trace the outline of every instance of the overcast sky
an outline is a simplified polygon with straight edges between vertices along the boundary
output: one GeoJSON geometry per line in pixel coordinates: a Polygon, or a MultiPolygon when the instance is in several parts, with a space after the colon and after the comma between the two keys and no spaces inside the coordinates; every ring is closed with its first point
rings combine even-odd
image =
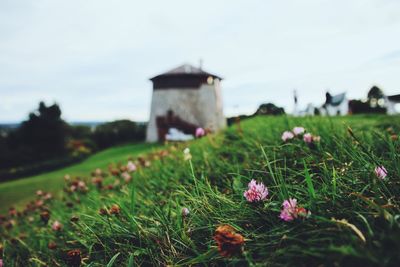
{"type": "Polygon", "coordinates": [[[148,78],[184,63],[198,64],[200,58],[204,60],[203,68],[225,78],[222,84],[225,114],[229,116],[239,113],[253,113],[260,103],[271,102],[284,107],[289,113],[293,108],[293,89],[297,89],[301,107],[312,101],[316,106],[322,103],[327,89],[333,94],[347,91],[349,98],[363,98],[372,85],[378,85],[388,94],[400,93],[400,0],[299,0],[295,1],[239,0],[165,1],[79,0],[0,0],[0,122],[10,122],[24,120],[29,112],[36,108],[39,101],[43,100],[50,104],[56,102],[60,104],[65,119],[69,121],[99,121],[119,119],[147,120],[149,116],[151,96],[151,84],[148,78]]]}

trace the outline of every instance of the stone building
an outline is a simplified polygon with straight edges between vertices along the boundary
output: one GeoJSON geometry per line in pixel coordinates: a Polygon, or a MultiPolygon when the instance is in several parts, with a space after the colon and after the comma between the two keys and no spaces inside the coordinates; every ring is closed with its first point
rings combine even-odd
{"type": "Polygon", "coordinates": [[[194,135],[197,128],[200,127],[213,132],[217,131],[226,126],[226,120],[223,114],[222,98],[220,84],[222,79],[217,75],[206,72],[200,67],[198,68],[188,64],[183,65],[149,79],[153,82],[153,89],[150,118],[147,129],[147,134],[146,138],[147,142],[165,141],[167,136],[177,133],[183,136],[194,135]]]}

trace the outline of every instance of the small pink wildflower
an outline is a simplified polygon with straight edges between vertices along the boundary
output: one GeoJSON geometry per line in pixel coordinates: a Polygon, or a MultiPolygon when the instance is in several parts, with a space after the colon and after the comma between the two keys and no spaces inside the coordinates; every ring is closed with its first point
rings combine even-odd
{"type": "Polygon", "coordinates": [[[282,137],[281,137],[284,142],[288,142],[287,141],[294,138],[294,134],[293,133],[289,131],[285,131],[284,133],[283,131],[282,137]]]}
{"type": "Polygon", "coordinates": [[[127,165],[127,169],[129,173],[130,171],[130,173],[136,171],[137,169],[136,165],[131,161],[129,161],[127,165]]]}
{"type": "Polygon", "coordinates": [[[294,127],[293,130],[293,132],[296,136],[299,135],[303,134],[305,132],[305,128],[303,127],[294,127]]]}
{"type": "Polygon", "coordinates": [[[303,138],[304,142],[308,143],[309,144],[313,142],[313,136],[309,133],[305,133],[307,134],[304,134],[303,138]]]}
{"type": "Polygon", "coordinates": [[[40,207],[43,206],[44,202],[43,200],[39,200],[35,201],[35,203],[36,207],[40,207]]]}
{"type": "Polygon", "coordinates": [[[253,179],[249,182],[248,186],[248,190],[244,192],[244,196],[248,202],[256,202],[264,200],[268,195],[268,190],[262,182],[259,183],[255,182],[257,181],[253,179]]]}
{"type": "Polygon", "coordinates": [[[4,260],[0,259],[0,267],[3,267],[3,261],[4,260]]]}
{"type": "Polygon", "coordinates": [[[46,193],[43,197],[44,200],[48,200],[52,199],[52,194],[50,193],[46,193]]]}
{"type": "Polygon", "coordinates": [[[311,214],[309,210],[308,212],[305,208],[299,207],[297,207],[297,201],[296,199],[288,198],[290,199],[284,201],[282,205],[283,207],[279,217],[283,220],[286,221],[291,221],[299,217],[301,217],[305,218],[311,214]]]}
{"type": "Polygon", "coordinates": [[[374,170],[377,177],[383,180],[384,179],[385,179],[388,173],[387,172],[386,168],[383,166],[379,166],[374,169],[376,170],[374,170]]]}
{"type": "Polygon", "coordinates": [[[184,207],[184,209],[183,207],[181,212],[183,217],[187,217],[188,216],[190,212],[188,208],[184,207]]]}
{"type": "Polygon", "coordinates": [[[121,175],[125,182],[128,183],[131,181],[132,177],[128,172],[123,172],[121,175]]]}
{"type": "Polygon", "coordinates": [[[86,191],[88,189],[85,182],[83,181],[79,181],[77,184],[78,189],[82,191],[86,191]]]}
{"type": "Polygon", "coordinates": [[[198,139],[199,138],[205,135],[205,130],[202,128],[200,127],[196,129],[195,135],[198,139]]]}
{"type": "Polygon", "coordinates": [[[55,231],[61,231],[63,226],[59,221],[54,221],[54,223],[52,225],[52,229],[55,231]]]}

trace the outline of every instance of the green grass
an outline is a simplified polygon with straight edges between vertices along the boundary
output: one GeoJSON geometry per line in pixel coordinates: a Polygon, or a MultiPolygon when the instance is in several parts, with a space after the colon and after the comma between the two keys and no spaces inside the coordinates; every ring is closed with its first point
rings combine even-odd
{"type": "Polygon", "coordinates": [[[0,214],[6,212],[10,206],[15,206],[20,207],[25,204],[33,198],[35,192],[40,189],[45,190],[57,195],[64,186],[63,178],[66,173],[75,176],[89,176],[91,171],[92,171],[96,168],[106,169],[109,163],[126,162],[127,158],[131,156],[136,156],[152,150],[156,145],[144,144],[132,144],[115,147],[105,150],[94,155],[80,163],[58,170],[30,177],[23,178],[13,181],[0,183],[0,214]]]}
{"type": "Polygon", "coordinates": [[[396,266],[400,260],[400,163],[400,141],[392,139],[391,135],[400,133],[400,117],[376,116],[355,116],[328,118],[258,117],[241,123],[242,132],[235,125],[220,134],[208,136],[190,143],[166,147],[169,155],[153,153],[146,158],[151,161],[151,167],[141,167],[133,175],[132,181],[126,184],[120,176],[105,175],[104,185],[114,184],[113,189],[98,189],[87,180],[89,192],[66,192],[61,200],[47,201],[41,208],[31,208],[19,217],[7,217],[0,228],[1,241],[4,246],[3,258],[7,266],[72,266],[72,259],[67,252],[73,249],[80,249],[83,266],[249,266],[396,266]],[[213,238],[216,227],[228,223],[246,240],[241,253],[231,257],[222,257],[213,238]],[[298,204],[311,212],[310,217],[286,222],[279,218],[282,202],[289,198],[297,198],[298,204]],[[280,139],[283,131],[302,125],[311,133],[321,136],[321,142],[310,146],[298,139],[285,143],[280,139]],[[243,195],[251,178],[264,183],[268,188],[269,194],[267,200],[255,203],[248,203],[243,195]],[[374,175],[374,167],[382,164],[388,171],[388,178],[382,181],[374,175]],[[102,215],[98,211],[103,208],[110,210],[112,204],[120,207],[120,214],[102,215]],[[46,225],[40,219],[39,212],[50,210],[50,222],[46,225]],[[181,150],[188,145],[193,156],[191,161],[185,161],[181,150]],[[56,219],[64,225],[62,231],[56,232],[50,226],[56,219]],[[189,216],[182,216],[182,207],[189,208],[189,216]],[[49,242],[54,242],[58,248],[48,249],[49,242]],[[73,215],[80,219],[74,222],[69,221],[73,215]]]}

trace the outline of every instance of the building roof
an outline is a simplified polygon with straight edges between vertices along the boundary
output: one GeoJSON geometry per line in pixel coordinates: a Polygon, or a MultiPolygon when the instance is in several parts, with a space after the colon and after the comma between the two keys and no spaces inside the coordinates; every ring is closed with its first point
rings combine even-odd
{"type": "Polygon", "coordinates": [[[340,94],[332,96],[329,93],[328,93],[327,92],[327,96],[326,103],[324,104],[328,104],[334,106],[338,106],[344,101],[346,97],[346,93],[345,92],[340,94]],[[329,98],[328,95],[329,94],[329,98]]]}
{"type": "Polygon", "coordinates": [[[400,102],[400,94],[395,95],[387,96],[388,100],[392,101],[393,102],[400,102]]]}
{"type": "Polygon", "coordinates": [[[222,78],[214,74],[205,71],[201,68],[198,68],[193,66],[189,64],[182,64],[184,65],[179,66],[164,73],[158,75],[151,78],[150,77],[151,82],[160,77],[177,76],[211,76],[214,78],[222,79],[222,78]]]}

